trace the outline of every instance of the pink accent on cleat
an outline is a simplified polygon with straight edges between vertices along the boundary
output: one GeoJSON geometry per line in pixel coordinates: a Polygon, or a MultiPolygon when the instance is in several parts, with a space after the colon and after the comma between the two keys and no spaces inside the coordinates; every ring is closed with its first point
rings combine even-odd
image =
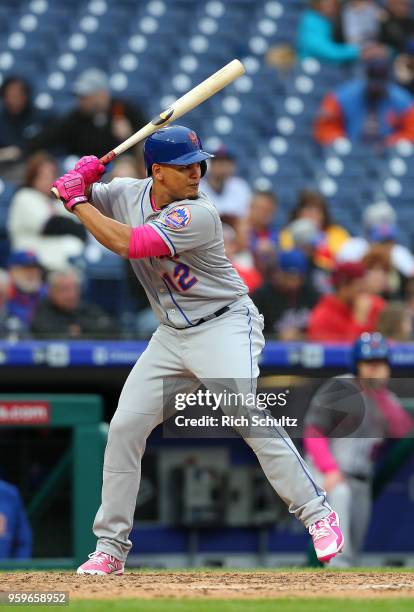
{"type": "Polygon", "coordinates": [[[88,555],[89,559],[77,569],[77,574],[102,575],[110,575],[108,574],[121,575],[124,573],[124,565],[121,561],[106,553],[98,551],[96,551],[88,555]]]}
{"type": "Polygon", "coordinates": [[[309,532],[312,537],[317,557],[320,562],[325,563],[338,554],[342,550],[344,543],[344,538],[339,526],[339,518],[336,512],[332,512],[326,517],[316,522],[309,527],[309,532]]]}

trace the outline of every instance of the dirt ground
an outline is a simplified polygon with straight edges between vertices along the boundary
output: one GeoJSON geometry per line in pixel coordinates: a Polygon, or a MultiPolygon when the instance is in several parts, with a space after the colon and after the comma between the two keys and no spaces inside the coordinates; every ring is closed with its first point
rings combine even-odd
{"type": "Polygon", "coordinates": [[[345,572],[324,570],[306,571],[273,570],[267,571],[128,571],[122,577],[79,576],[65,572],[21,572],[0,574],[0,591],[69,591],[70,598],[83,599],[108,599],[131,598],[155,599],[162,598],[185,599],[190,598],[213,599],[251,599],[289,597],[389,598],[394,596],[401,597],[414,598],[414,572],[388,572],[366,571],[345,572]]]}

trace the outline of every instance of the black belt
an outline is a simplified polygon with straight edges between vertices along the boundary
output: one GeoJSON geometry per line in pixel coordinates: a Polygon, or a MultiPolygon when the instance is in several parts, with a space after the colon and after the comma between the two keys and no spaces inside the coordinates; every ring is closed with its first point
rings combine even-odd
{"type": "Polygon", "coordinates": [[[206,317],[201,318],[197,323],[193,324],[193,326],[197,326],[208,321],[221,316],[221,315],[230,310],[229,306],[226,306],[222,308],[213,313],[213,314],[206,317]]]}
{"type": "Polygon", "coordinates": [[[371,480],[370,476],[363,474],[347,474],[348,477],[355,479],[361,482],[368,482],[371,480]]]}

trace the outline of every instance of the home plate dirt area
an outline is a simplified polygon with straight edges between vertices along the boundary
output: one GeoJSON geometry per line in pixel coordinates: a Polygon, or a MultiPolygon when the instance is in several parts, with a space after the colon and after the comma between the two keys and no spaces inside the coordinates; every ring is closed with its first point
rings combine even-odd
{"type": "Polygon", "coordinates": [[[414,570],[355,570],[349,571],[333,570],[276,569],[272,570],[180,570],[176,571],[130,570],[120,577],[78,576],[74,573],[54,571],[44,572],[8,572],[0,573],[0,591],[68,591],[71,599],[112,599],[129,598],[152,599],[168,598],[173,599],[263,599],[292,597],[309,598],[363,598],[373,599],[399,597],[414,598],[414,570]]]}

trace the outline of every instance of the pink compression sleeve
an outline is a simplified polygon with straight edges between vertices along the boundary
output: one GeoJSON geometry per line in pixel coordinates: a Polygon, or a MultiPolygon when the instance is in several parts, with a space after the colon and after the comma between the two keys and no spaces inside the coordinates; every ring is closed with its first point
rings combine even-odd
{"type": "Polygon", "coordinates": [[[155,230],[150,225],[145,225],[132,228],[132,231],[129,245],[128,258],[131,259],[135,259],[147,257],[153,257],[169,255],[171,254],[168,246],[155,230]]]}
{"type": "Polygon", "coordinates": [[[320,472],[325,473],[339,469],[335,460],[330,451],[328,439],[314,426],[309,426],[305,428],[304,437],[304,446],[305,450],[312,460],[316,467],[320,472]]]}

